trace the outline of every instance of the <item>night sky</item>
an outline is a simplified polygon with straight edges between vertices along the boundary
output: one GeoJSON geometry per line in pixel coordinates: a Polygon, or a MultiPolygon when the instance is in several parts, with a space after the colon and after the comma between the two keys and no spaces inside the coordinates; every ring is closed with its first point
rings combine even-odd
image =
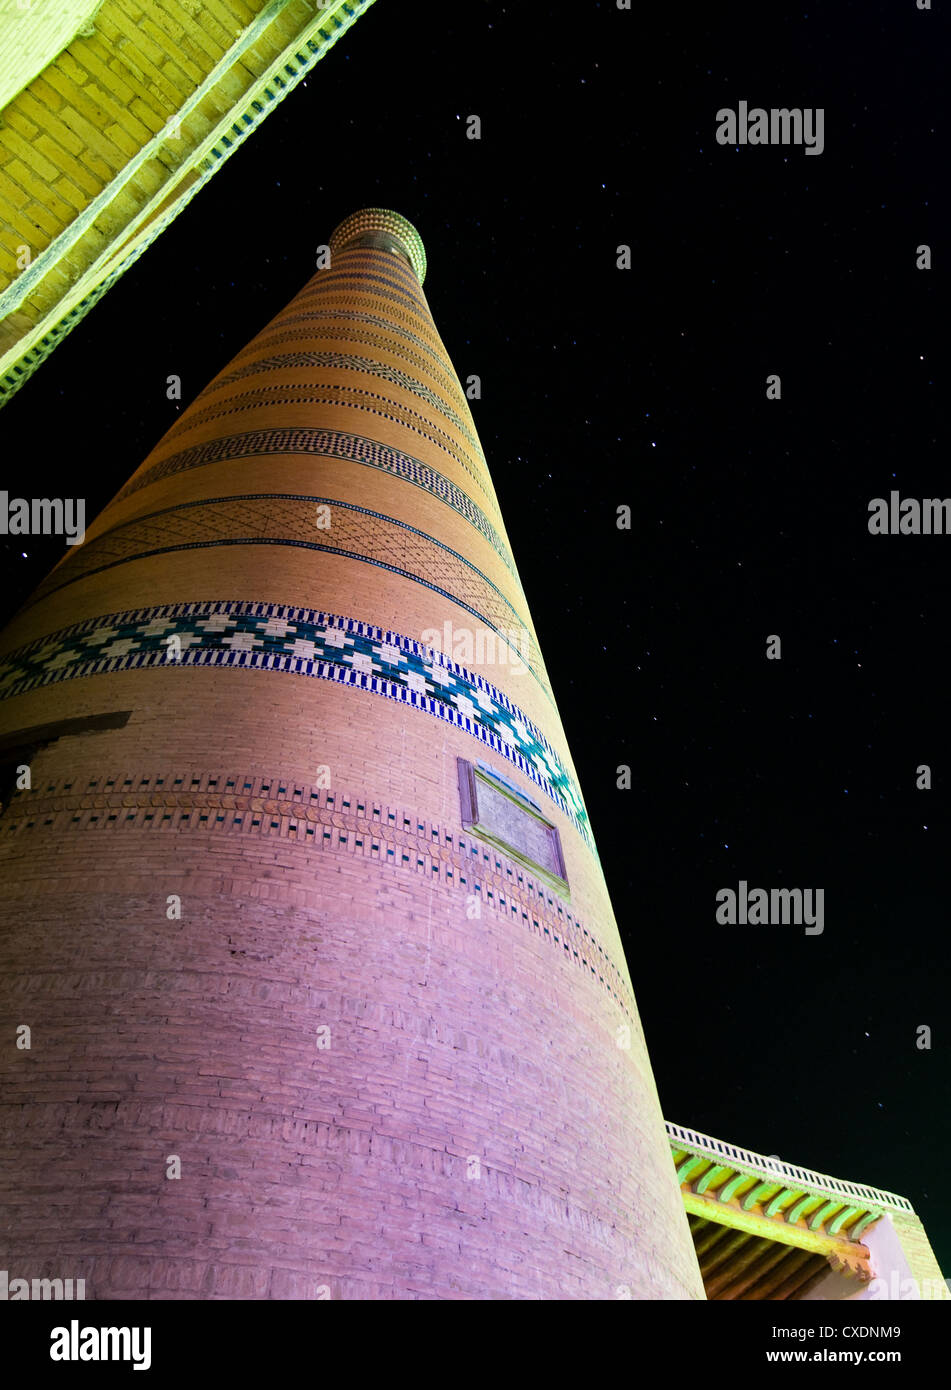
{"type": "MultiPolygon", "coordinates": [[[[430,258],[425,293],[460,378],[479,374],[484,398],[472,404],[598,842],[667,1118],[760,1152],[909,1197],[946,1271],[951,1269],[951,1214],[940,1167],[949,1133],[948,687],[948,536],[869,536],[869,499],[951,495],[939,296],[948,244],[947,155],[940,122],[948,21],[905,0],[716,7],[599,3],[559,6],[376,2],[0,413],[4,485],[14,495],[86,496],[89,520],[130,475],[180,411],[314,274],[316,249],[348,212],[370,205],[395,208],[418,226],[430,258]],[[825,889],[825,929],[717,925],[716,893],[738,885],[825,889]],[[824,109],[825,149],[718,145],[716,111],[739,105],[824,109]],[[170,373],[183,378],[181,405],[165,399],[170,373]],[[916,247],[931,245],[935,269],[916,270],[916,247]],[[932,767],[933,789],[915,790],[917,765],[932,767]],[[766,660],[767,635],[782,637],[782,661],[766,660]],[[465,139],[467,115],[482,118],[482,141],[465,139]],[[766,400],[769,374],[781,375],[782,400],[766,400]],[[618,245],[631,246],[632,269],[616,269],[618,245]],[[631,530],[616,528],[617,507],[632,507],[631,530]],[[915,1046],[920,1024],[932,1027],[931,1050],[915,1046]],[[615,786],[621,764],[632,767],[631,790],[615,786]]],[[[0,539],[5,618],[59,558],[62,543],[0,539]]]]}

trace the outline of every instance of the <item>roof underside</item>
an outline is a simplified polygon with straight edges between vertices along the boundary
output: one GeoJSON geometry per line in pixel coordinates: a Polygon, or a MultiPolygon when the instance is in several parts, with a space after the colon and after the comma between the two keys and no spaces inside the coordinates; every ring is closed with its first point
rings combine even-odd
{"type": "Polygon", "coordinates": [[[767,1238],[754,1236],[697,1216],[690,1216],[689,1222],[706,1294],[709,1300],[762,1300],[781,1301],[802,1299],[829,1275],[830,1262],[823,1254],[780,1244],[767,1238]]]}
{"type": "Polygon", "coordinates": [[[266,115],[303,78],[374,0],[270,0],[102,0],[91,26],[76,36],[0,113],[0,406],[7,400],[125,270],[139,257],[266,115]]]}
{"type": "Polygon", "coordinates": [[[668,1122],[668,1137],[708,1299],[800,1299],[832,1274],[839,1276],[844,1290],[857,1289],[872,1278],[868,1250],[860,1238],[887,1211],[911,1212],[911,1204],[897,1195],[789,1165],[773,1157],[755,1154],[668,1122]]]}

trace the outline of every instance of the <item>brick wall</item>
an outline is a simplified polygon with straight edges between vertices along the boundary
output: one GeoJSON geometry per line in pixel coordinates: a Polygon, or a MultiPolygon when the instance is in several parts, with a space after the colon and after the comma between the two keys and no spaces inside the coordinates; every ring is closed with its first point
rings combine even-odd
{"type": "Polygon", "coordinates": [[[59,719],[130,710],[123,727],[63,736],[32,755],[30,791],[19,791],[0,817],[0,1175],[0,1253],[9,1271],[86,1278],[88,1296],[482,1298],[704,1297],[620,941],[547,673],[537,650],[524,671],[477,658],[447,686],[434,677],[420,702],[398,682],[426,628],[487,631],[505,611],[533,630],[472,418],[416,280],[399,256],[364,248],[341,252],[197,399],[0,639],[0,737],[59,719]],[[569,889],[559,896],[527,868],[462,827],[457,758],[483,761],[536,803],[561,835],[569,889]],[[355,638],[330,627],[326,660],[281,666],[282,618],[264,604],[319,611],[382,630],[380,679],[340,678],[355,638]],[[186,618],[202,645],[179,664],[144,655],[196,602],[262,604],[261,615],[186,618]],[[329,498],[330,530],[306,518],[329,498]],[[13,1045],[19,1024],[32,1028],[30,1050],[13,1045]],[[181,1179],[166,1177],[168,1155],[181,1158],[181,1179]]]}

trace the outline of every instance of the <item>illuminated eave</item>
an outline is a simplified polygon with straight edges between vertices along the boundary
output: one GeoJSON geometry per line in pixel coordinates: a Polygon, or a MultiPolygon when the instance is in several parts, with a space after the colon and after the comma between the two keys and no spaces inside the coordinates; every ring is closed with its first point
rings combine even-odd
{"type": "Polygon", "coordinates": [[[911,1202],[896,1194],[821,1174],[745,1150],[667,1121],[667,1134],[687,1213],[775,1241],[861,1265],[867,1264],[867,1251],[860,1236],[887,1211],[913,1212],[911,1202]]]}
{"type": "MultiPolygon", "coordinates": [[[[374,0],[327,0],[322,8],[301,0],[272,0],[235,36],[234,42],[204,78],[182,100],[167,122],[31,259],[0,292],[0,406],[12,396],[121,274],[140,257],[260,122],[309,72],[374,0]]],[[[109,20],[110,7],[118,0],[103,0],[91,31],[78,35],[64,52],[67,60],[84,60],[84,45],[101,44],[89,64],[102,70],[101,39],[97,39],[95,25],[109,20]]],[[[22,100],[22,93],[13,98],[0,117],[15,132],[12,114],[22,100]]],[[[64,61],[64,54],[39,73],[39,81],[64,61]]],[[[0,222],[12,222],[0,194],[0,222]]],[[[0,129],[0,149],[6,130],[0,129]]]]}

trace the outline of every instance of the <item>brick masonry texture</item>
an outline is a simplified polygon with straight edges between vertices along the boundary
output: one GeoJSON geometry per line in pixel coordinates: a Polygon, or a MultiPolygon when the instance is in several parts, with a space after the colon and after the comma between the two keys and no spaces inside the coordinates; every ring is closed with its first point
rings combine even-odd
{"type": "MultiPolygon", "coordinates": [[[[421,583],[447,591],[497,633],[527,630],[527,617],[467,559],[408,524],[330,497],[283,497],[273,494],[210,499],[205,503],[189,503],[132,522],[84,545],[68,566],[61,566],[36,592],[37,598],[90,572],[145,555],[204,545],[271,543],[337,551],[414,577],[421,583]],[[315,508],[323,504],[334,516],[322,540],[315,529],[315,508]]],[[[534,633],[529,632],[528,663],[537,676],[542,667],[534,633]]]]}
{"type": "Polygon", "coordinates": [[[704,1296],[621,943],[574,769],[471,413],[408,262],[377,246],[344,248],[195,400],[1,636],[0,738],[30,746],[30,727],[129,710],[121,727],[66,733],[29,752],[31,787],[14,792],[0,818],[0,1264],[31,1276],[86,1278],[88,1298],[618,1298],[700,1299],[704,1296]],[[559,831],[569,888],[562,893],[462,824],[457,759],[481,760],[515,798],[528,798],[559,831]],[[476,646],[471,662],[421,651],[422,632],[448,624],[476,635],[519,624],[530,634],[530,669],[518,671],[476,646]],[[190,660],[163,660],[169,604],[198,643],[190,660]],[[338,627],[294,629],[316,615],[339,615],[338,627]],[[317,527],[317,500],[330,499],[330,530],[317,527]],[[21,1024],[32,1029],[30,1050],[14,1046],[21,1024]],[[181,1179],[166,1177],[170,1155],[181,1159],[181,1179]]]}

